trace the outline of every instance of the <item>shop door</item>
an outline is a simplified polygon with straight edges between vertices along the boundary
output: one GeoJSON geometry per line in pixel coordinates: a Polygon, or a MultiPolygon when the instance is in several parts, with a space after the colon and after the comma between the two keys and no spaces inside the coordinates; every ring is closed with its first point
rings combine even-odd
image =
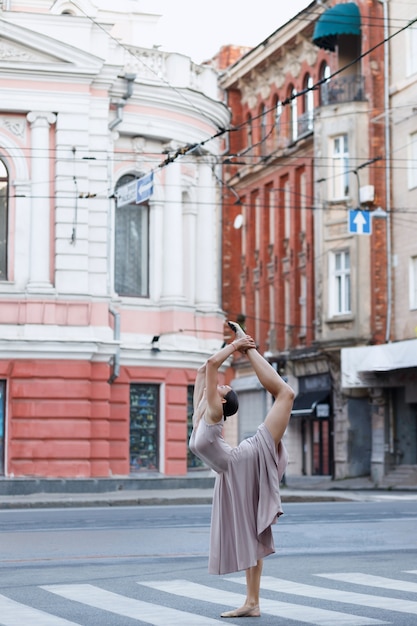
{"type": "Polygon", "coordinates": [[[4,457],[5,443],[4,445],[5,437],[5,382],[0,380],[0,475],[4,475],[4,466],[5,464],[4,457]]]}
{"type": "Polygon", "coordinates": [[[302,471],[304,475],[318,475],[325,476],[332,475],[332,449],[330,423],[330,419],[315,419],[310,418],[302,420],[302,471]]]}
{"type": "Polygon", "coordinates": [[[145,471],[158,471],[159,467],[159,430],[158,426],[159,418],[159,385],[153,384],[132,384],[130,387],[130,470],[132,473],[145,471]]]}
{"type": "Polygon", "coordinates": [[[313,466],[312,471],[313,475],[331,475],[331,462],[330,455],[331,453],[329,419],[315,419],[311,421],[312,427],[312,440],[313,452],[312,456],[313,466]]]}

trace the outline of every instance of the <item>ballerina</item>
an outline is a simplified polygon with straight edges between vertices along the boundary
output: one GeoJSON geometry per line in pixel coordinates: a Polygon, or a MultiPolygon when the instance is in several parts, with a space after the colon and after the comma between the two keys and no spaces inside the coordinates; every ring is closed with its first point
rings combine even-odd
{"type": "Polygon", "coordinates": [[[228,322],[235,334],[235,339],[212,356],[198,369],[194,389],[194,404],[193,429],[190,439],[190,450],[216,472],[210,536],[209,573],[224,574],[245,570],[246,576],[246,598],[242,607],[220,614],[224,618],[260,616],[259,592],[264,557],[276,552],[271,527],[282,513],[279,485],[288,461],[286,449],[281,441],[289,421],[294,398],[294,392],[257,350],[254,340],[242,330],[238,323],[228,322]],[[238,411],[238,396],[230,386],[218,384],[218,371],[223,362],[236,350],[247,356],[261,384],[274,397],[274,401],[256,434],[233,448],[224,441],[222,434],[224,420],[238,411]]]}

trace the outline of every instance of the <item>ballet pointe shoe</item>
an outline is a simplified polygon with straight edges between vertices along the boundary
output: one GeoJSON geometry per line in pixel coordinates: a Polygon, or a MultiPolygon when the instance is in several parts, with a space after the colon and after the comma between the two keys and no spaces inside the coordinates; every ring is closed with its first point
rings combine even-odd
{"type": "Polygon", "coordinates": [[[244,606],[238,609],[233,610],[225,612],[220,615],[221,618],[229,618],[252,617],[260,617],[260,609],[259,605],[256,605],[252,607],[246,607],[244,606]]]}
{"type": "Polygon", "coordinates": [[[237,339],[245,336],[245,332],[243,330],[240,326],[240,325],[235,322],[227,321],[229,322],[227,322],[229,326],[235,334],[237,339]]]}

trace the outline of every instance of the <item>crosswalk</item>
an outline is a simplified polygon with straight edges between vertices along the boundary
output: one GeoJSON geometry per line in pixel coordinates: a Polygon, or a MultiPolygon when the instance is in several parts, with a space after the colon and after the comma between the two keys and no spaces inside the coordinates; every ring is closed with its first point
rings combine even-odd
{"type": "MultiPolygon", "coordinates": [[[[308,583],[270,576],[263,576],[261,583],[261,605],[262,615],[281,619],[273,623],[298,626],[305,624],[320,626],[374,626],[381,624],[417,623],[417,569],[398,573],[397,577],[376,575],[360,572],[318,573],[310,576],[308,583]]],[[[221,579],[209,577],[219,585],[203,584],[187,579],[138,581],[136,590],[129,587],[130,595],[113,592],[92,584],[50,584],[37,587],[41,592],[61,601],[60,614],[71,614],[70,606],[74,604],[99,611],[95,623],[112,624],[111,615],[129,619],[129,624],[134,623],[155,626],[214,626],[225,622],[218,617],[221,611],[242,605],[245,597],[245,577],[239,574],[221,579]],[[148,602],[149,597],[158,598],[158,602],[148,602]]],[[[91,626],[87,621],[72,621],[0,594],[0,626],[91,626]]]]}

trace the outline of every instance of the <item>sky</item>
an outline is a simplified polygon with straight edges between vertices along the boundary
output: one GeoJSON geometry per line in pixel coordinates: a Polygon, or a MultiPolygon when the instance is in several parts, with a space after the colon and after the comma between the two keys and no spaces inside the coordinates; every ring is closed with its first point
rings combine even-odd
{"type": "Polygon", "coordinates": [[[291,0],[287,2],[280,0],[256,0],[252,2],[241,0],[179,0],[156,0],[155,5],[162,14],[158,29],[159,41],[165,51],[179,52],[191,57],[195,63],[200,63],[213,57],[223,45],[231,44],[254,47],[260,43],[299,12],[310,4],[310,0],[291,0]]]}

